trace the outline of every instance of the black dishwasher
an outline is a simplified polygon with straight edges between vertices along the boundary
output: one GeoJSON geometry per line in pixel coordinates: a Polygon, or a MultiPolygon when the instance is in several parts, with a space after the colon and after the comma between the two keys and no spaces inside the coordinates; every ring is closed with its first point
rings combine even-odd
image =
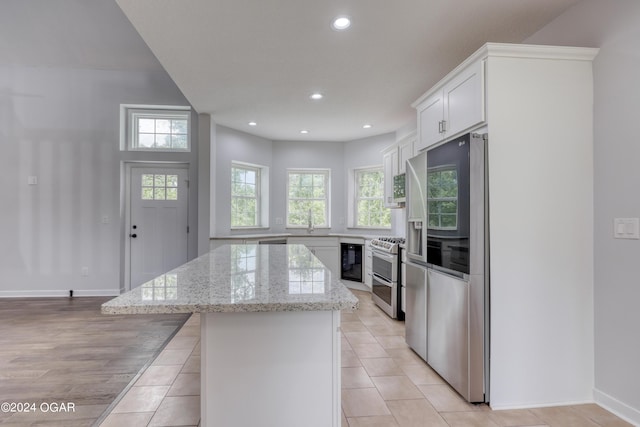
{"type": "Polygon", "coordinates": [[[358,282],[362,282],[362,259],[363,245],[359,244],[341,243],[341,279],[358,282]]]}

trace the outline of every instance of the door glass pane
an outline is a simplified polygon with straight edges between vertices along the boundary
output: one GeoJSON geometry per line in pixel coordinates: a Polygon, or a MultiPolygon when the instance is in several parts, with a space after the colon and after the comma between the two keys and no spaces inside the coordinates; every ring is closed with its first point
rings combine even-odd
{"type": "Polygon", "coordinates": [[[142,190],[142,200],[153,200],[153,188],[143,187],[142,190]]]}
{"type": "Polygon", "coordinates": [[[178,176],[176,175],[167,175],[166,178],[166,186],[169,187],[178,187],[178,176]]]}
{"type": "Polygon", "coordinates": [[[143,200],[178,200],[178,175],[150,174],[143,174],[141,178],[142,188],[141,196],[143,200]]]}
{"type": "Polygon", "coordinates": [[[166,189],[163,187],[159,188],[155,187],[157,188],[154,188],[154,199],[157,200],[165,200],[166,197],[165,196],[166,189]]]}

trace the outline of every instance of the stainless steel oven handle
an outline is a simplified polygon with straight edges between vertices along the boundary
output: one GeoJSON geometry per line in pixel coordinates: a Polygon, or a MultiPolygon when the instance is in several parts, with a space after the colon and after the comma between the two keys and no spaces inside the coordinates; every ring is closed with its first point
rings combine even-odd
{"type": "Polygon", "coordinates": [[[383,284],[390,287],[393,287],[393,282],[375,273],[373,273],[373,277],[383,284]]]}

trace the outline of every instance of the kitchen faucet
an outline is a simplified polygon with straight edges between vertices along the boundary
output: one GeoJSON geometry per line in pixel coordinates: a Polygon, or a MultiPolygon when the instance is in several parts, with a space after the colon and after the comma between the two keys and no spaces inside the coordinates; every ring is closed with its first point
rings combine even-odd
{"type": "Polygon", "coordinates": [[[307,232],[310,234],[314,232],[313,219],[312,213],[312,209],[309,209],[308,218],[308,227],[307,232]]]}

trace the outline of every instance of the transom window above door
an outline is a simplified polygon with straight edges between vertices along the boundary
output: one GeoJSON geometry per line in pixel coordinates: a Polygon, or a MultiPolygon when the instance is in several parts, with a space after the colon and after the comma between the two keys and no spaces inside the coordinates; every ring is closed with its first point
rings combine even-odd
{"type": "Polygon", "coordinates": [[[131,106],[121,105],[121,149],[132,151],[190,152],[190,112],[189,108],[175,107],[131,106]]]}

